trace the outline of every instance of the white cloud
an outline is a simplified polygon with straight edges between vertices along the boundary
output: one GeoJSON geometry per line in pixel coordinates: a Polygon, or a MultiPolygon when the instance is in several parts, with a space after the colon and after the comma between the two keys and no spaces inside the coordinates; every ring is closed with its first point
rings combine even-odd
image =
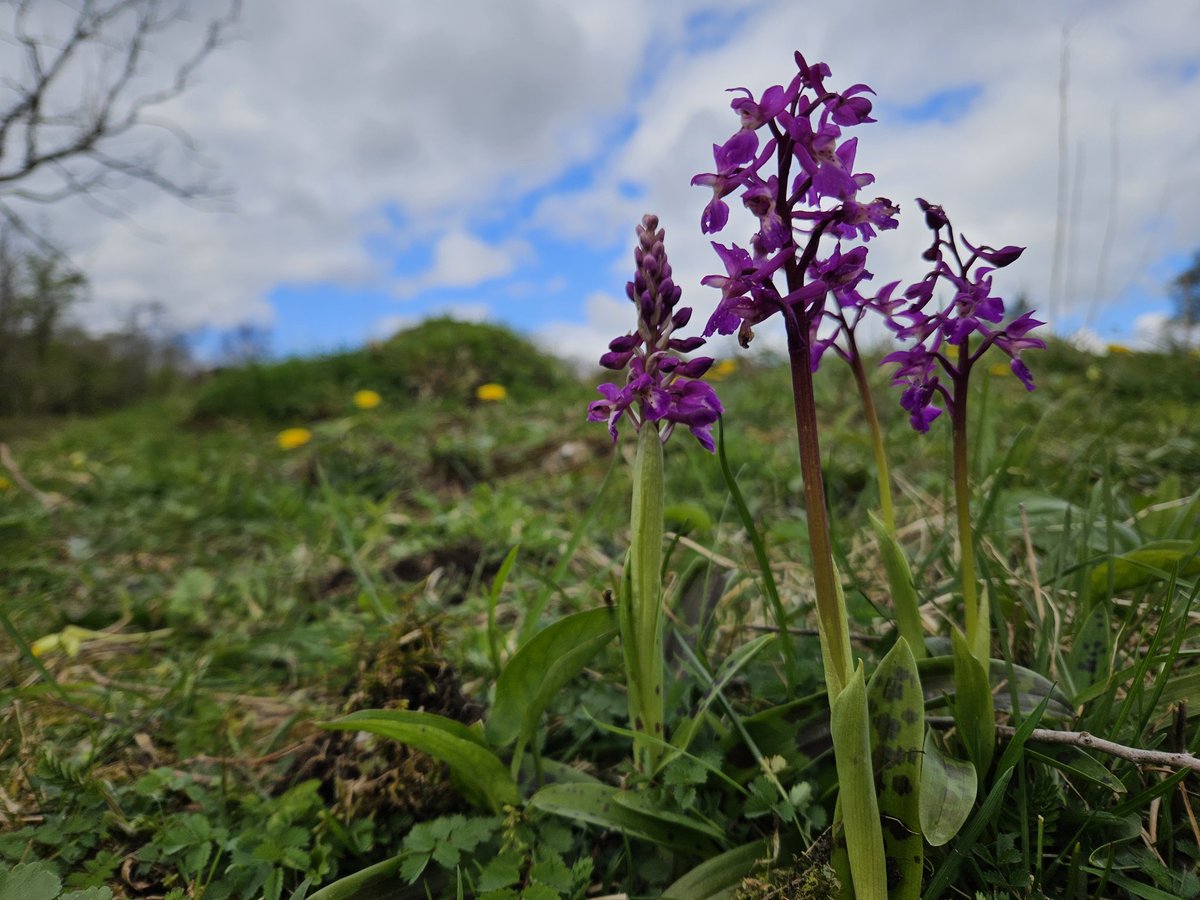
{"type": "Polygon", "coordinates": [[[551,321],[533,333],[533,339],[545,350],[569,361],[583,372],[597,368],[597,361],[614,337],[629,332],[633,326],[633,308],[628,299],[597,291],[587,296],[582,305],[583,321],[551,321]]]}
{"type": "MultiPolygon", "coordinates": [[[[136,228],[97,216],[79,203],[34,210],[71,249],[93,281],[92,321],[118,320],[131,305],[158,300],[185,326],[269,319],[268,294],[280,283],[324,283],[397,291],[390,253],[405,254],[436,239],[434,258],[426,273],[398,287],[406,295],[422,287],[468,287],[498,278],[538,278],[524,271],[541,235],[615,249],[608,271],[576,274],[570,294],[619,289],[629,274],[634,225],[644,211],[661,215],[678,281],[701,320],[717,294],[696,284],[717,262],[696,224],[706,199],[688,180],[712,166],[710,148],[735,127],[724,88],[742,83],[754,90],[788,79],[796,40],[810,59],[828,59],[837,86],[863,81],[876,88],[879,123],[860,128],[860,161],[878,176],[877,190],[902,204],[906,229],[876,241],[870,266],[880,279],[917,277],[924,236],[912,199],[921,195],[944,204],[966,235],[987,242],[1028,244],[1027,256],[996,280],[1002,292],[1026,291],[1044,311],[1054,265],[1057,195],[1058,87],[1062,27],[1069,24],[1070,71],[1067,149],[1077,190],[1062,270],[1066,293],[1049,312],[1056,318],[1119,301],[1131,291],[1160,292],[1149,266],[1169,254],[1189,252],[1200,233],[1200,145],[1198,51],[1200,5],[1168,0],[1070,0],[1057,4],[902,4],[872,0],[853,6],[752,0],[739,4],[740,19],[710,0],[673,4],[557,4],[541,0],[467,0],[449,7],[370,0],[259,0],[246,6],[238,38],[207,61],[195,86],[161,113],[196,136],[234,194],[231,205],[190,207],[138,187],[119,196],[136,228]],[[939,91],[976,83],[983,89],[964,116],[947,124],[913,124],[898,114],[939,91]],[[707,20],[707,39],[689,48],[689,28],[707,20]],[[563,191],[547,189],[569,174],[563,191]]],[[[736,212],[725,241],[744,239],[750,230],[736,212]]]]}
{"type": "Polygon", "coordinates": [[[1075,347],[1088,353],[1097,354],[1104,352],[1109,343],[1093,330],[1085,327],[1078,330],[1071,334],[1068,339],[1075,347]]]}
{"type": "Polygon", "coordinates": [[[397,296],[406,297],[423,291],[441,288],[463,288],[470,287],[511,274],[517,267],[519,260],[530,255],[531,251],[527,243],[520,240],[509,240],[498,246],[489,244],[462,230],[455,230],[442,236],[434,246],[433,260],[429,269],[413,278],[401,282],[396,289],[397,296]]]}
{"type": "Polygon", "coordinates": [[[1173,321],[1169,313],[1161,312],[1152,312],[1140,315],[1133,321],[1133,345],[1138,348],[1145,349],[1165,350],[1183,347],[1200,347],[1200,326],[1189,327],[1173,321]]]}
{"type": "Polygon", "coordinates": [[[1158,348],[1162,345],[1169,321],[1169,315],[1161,312],[1154,312],[1140,315],[1134,320],[1133,327],[1134,344],[1140,348],[1153,349],[1158,348]]]}
{"type": "MultiPolygon", "coordinates": [[[[738,83],[759,90],[787,78],[794,36],[803,22],[808,57],[830,59],[836,85],[864,81],[876,87],[878,124],[860,127],[860,162],[879,179],[873,188],[902,204],[904,226],[874,242],[870,268],[883,280],[919,277],[926,236],[912,198],[923,196],[944,205],[968,237],[994,244],[1017,243],[1030,248],[1018,264],[997,276],[997,288],[1011,297],[1022,292],[1046,312],[1054,267],[1058,177],[1058,89],[1063,25],[1069,23],[1068,179],[1074,196],[1060,263],[1065,291],[1048,309],[1052,317],[1085,316],[1132,290],[1158,292],[1162,287],[1145,276],[1150,261],[1189,248],[1200,232],[1200,207],[1184,200],[1200,187],[1200,128],[1181,111],[1200,107],[1200,78],[1195,75],[1200,6],[1185,13],[1161,0],[1148,8],[1132,3],[981,6],[965,4],[923,10],[886,4],[826,8],[819,16],[792,3],[760,4],[734,41],[677,63],[641,99],[637,128],[582,204],[593,227],[605,227],[631,212],[615,186],[631,176],[647,190],[641,206],[658,213],[668,230],[668,245],[680,284],[692,285],[717,262],[694,229],[707,196],[686,184],[691,174],[711,169],[710,145],[726,138],[736,125],[720,89],[738,83]],[[984,89],[963,118],[942,124],[904,122],[895,112],[947,87],[979,83],[984,89]],[[865,17],[897,52],[880,53],[878,39],[842,41],[865,17]]],[[[744,240],[752,230],[735,210],[734,222],[720,240],[744,240]]]]}

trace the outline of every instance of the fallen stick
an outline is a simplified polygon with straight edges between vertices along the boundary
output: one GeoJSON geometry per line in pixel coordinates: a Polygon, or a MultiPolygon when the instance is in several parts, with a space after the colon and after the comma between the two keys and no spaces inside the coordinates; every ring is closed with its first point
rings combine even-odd
{"type": "MultiPolygon", "coordinates": [[[[1200,758],[1189,753],[1149,750],[1125,745],[1099,738],[1085,731],[1063,731],[1052,729],[1034,728],[1027,741],[1074,746],[1093,750],[1141,765],[1154,765],[1177,769],[1186,769],[1200,773],[1200,758]]],[[[1011,738],[1017,732],[1013,726],[999,725],[997,729],[997,735],[1011,738]]]]}
{"type": "Polygon", "coordinates": [[[8,471],[14,484],[35,498],[44,509],[51,510],[60,502],[62,498],[42,492],[26,479],[12,455],[6,443],[0,443],[0,462],[8,471]]]}

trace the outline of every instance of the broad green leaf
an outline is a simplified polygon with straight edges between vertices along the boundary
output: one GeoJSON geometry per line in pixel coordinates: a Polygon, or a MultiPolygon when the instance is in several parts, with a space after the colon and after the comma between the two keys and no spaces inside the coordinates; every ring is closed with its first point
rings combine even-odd
{"type": "Polygon", "coordinates": [[[739,885],[744,878],[750,874],[758,862],[768,857],[770,852],[766,841],[757,841],[727,851],[700,864],[670,885],[662,895],[663,900],[715,900],[729,896],[731,890],[739,885]]]}
{"type": "Polygon", "coordinates": [[[517,651],[504,667],[497,682],[493,705],[485,724],[484,733],[493,746],[502,747],[518,739],[523,744],[531,738],[547,705],[617,633],[614,612],[607,608],[599,608],[569,615],[553,623],[535,635],[517,651]]]}
{"type": "Polygon", "coordinates": [[[1110,577],[1114,593],[1125,591],[1148,584],[1156,580],[1170,579],[1172,573],[1182,576],[1200,575],[1200,542],[1183,540],[1165,540],[1147,543],[1137,549],[1100,564],[1091,570],[1089,586],[1092,598],[1107,595],[1110,577]]]}
{"type": "Polygon", "coordinates": [[[54,900],[59,894],[62,882],[50,864],[39,861],[15,866],[6,872],[0,872],[0,900],[54,900]]]}
{"type": "MultiPolygon", "coordinates": [[[[742,719],[742,724],[751,739],[764,756],[779,756],[798,767],[828,751],[831,745],[829,726],[828,695],[824,691],[768,708],[742,719]]],[[[736,766],[747,768],[756,767],[758,763],[739,745],[739,735],[731,734],[729,738],[730,748],[730,761],[736,766]]]]}
{"type": "Polygon", "coordinates": [[[1156,713],[1160,715],[1166,714],[1171,707],[1182,702],[1186,704],[1186,713],[1188,717],[1200,715],[1200,671],[1192,671],[1173,677],[1167,681],[1158,699],[1156,713]]]}
{"type": "Polygon", "coordinates": [[[974,767],[971,763],[946,756],[930,732],[925,736],[919,801],[921,829],[925,839],[931,846],[938,847],[947,843],[959,832],[973,807],[978,788],[978,781],[974,767]]]}
{"type": "Polygon", "coordinates": [[[617,791],[613,796],[613,802],[635,812],[705,835],[722,844],[726,843],[724,831],[708,822],[663,808],[645,794],[631,791],[617,791]]]}
{"type": "Polygon", "coordinates": [[[845,840],[856,900],[886,900],[888,895],[886,860],[871,761],[871,751],[866,686],[861,663],[833,702],[830,720],[838,782],[838,796],[843,818],[845,840]]]}
{"type": "Polygon", "coordinates": [[[884,849],[887,855],[888,895],[893,900],[920,897],[923,863],[920,811],[921,759],[924,741],[924,700],[915,661],[903,635],[880,663],[867,686],[872,761],[879,812],[885,825],[883,832],[884,849]]]}
{"type": "MultiPolygon", "coordinates": [[[[792,766],[813,759],[830,749],[827,697],[823,691],[763,710],[742,720],[743,727],[765,756],[783,756],[792,766]]],[[[989,663],[989,673],[995,711],[1012,713],[1012,693],[1016,693],[1018,708],[1022,717],[1033,715],[1045,704],[1045,718],[1058,721],[1074,718],[1075,711],[1068,698],[1053,682],[1036,672],[1020,666],[1012,666],[1011,680],[1006,662],[994,659],[989,663]]],[[[944,654],[915,661],[928,711],[948,705],[955,695],[954,658],[944,654]]],[[[729,736],[729,760],[736,766],[750,768],[756,765],[751,756],[737,746],[737,736],[729,736]]],[[[1200,678],[1195,690],[1200,693],[1200,678]]]]}
{"type": "Polygon", "coordinates": [[[532,796],[527,803],[528,807],[601,827],[656,844],[689,856],[711,856],[717,849],[710,837],[707,824],[673,815],[668,819],[658,812],[652,814],[618,801],[619,789],[603,784],[572,783],[548,785],[532,796]]]}
{"type": "Polygon", "coordinates": [[[1110,661],[1110,643],[1112,634],[1107,607],[1103,602],[1097,602],[1078,626],[1071,649],[1068,654],[1068,676],[1075,695],[1093,685],[1106,680],[1110,661]]]}
{"type": "Polygon", "coordinates": [[[927,886],[922,900],[938,900],[957,875],[964,861],[972,856],[972,852],[984,829],[991,824],[1007,794],[1008,785],[1015,770],[1011,768],[998,774],[987,796],[976,813],[962,831],[958,841],[954,845],[953,852],[947,854],[927,886]]]}
{"type": "Polygon", "coordinates": [[[680,534],[702,534],[711,531],[713,526],[712,518],[706,509],[698,503],[692,502],[683,502],[667,505],[664,509],[664,523],[667,527],[680,534]]]}
{"type": "Polygon", "coordinates": [[[430,713],[406,710],[361,710],[330,722],[321,723],[321,727],[332,730],[363,731],[399,741],[422,751],[446,763],[465,787],[493,811],[500,812],[504,805],[515,804],[520,800],[517,785],[502,762],[475,731],[456,721],[430,713]]]}
{"type": "MultiPolygon", "coordinates": [[[[1021,666],[1013,666],[1010,680],[1008,664],[1004,660],[991,659],[988,667],[989,679],[993,689],[1001,688],[993,694],[995,710],[1003,712],[1012,712],[1011,693],[1016,692],[1019,710],[1022,715],[1031,715],[1044,700],[1048,700],[1046,716],[1057,721],[1074,718],[1075,710],[1066,694],[1045,676],[1021,666]]],[[[917,660],[917,665],[928,708],[937,705],[939,698],[955,695],[954,657],[946,655],[917,660]]]]}
{"type": "Polygon", "coordinates": [[[113,895],[111,891],[108,887],[91,887],[67,892],[60,895],[58,900],[113,900],[113,895]]]}
{"type": "Polygon", "coordinates": [[[973,654],[965,638],[958,629],[953,629],[952,636],[954,655],[955,695],[953,711],[957,732],[981,782],[986,776],[994,754],[996,726],[991,687],[984,667],[973,654]]]}
{"type": "Polygon", "coordinates": [[[1102,553],[1110,552],[1105,532],[1110,528],[1120,548],[1135,548],[1141,541],[1134,529],[1122,523],[1108,521],[1083,507],[1052,496],[1021,491],[1009,491],[996,503],[1000,519],[996,524],[1011,536],[1019,538],[1025,533],[1021,515],[1021,506],[1025,507],[1026,516],[1035,542],[1043,547],[1048,537],[1061,533],[1068,514],[1072,521],[1083,526],[1088,549],[1102,553]]]}
{"type": "MultiPolygon", "coordinates": [[[[323,887],[307,897],[307,900],[383,900],[388,897],[394,897],[398,873],[407,860],[411,858],[411,854],[403,853],[355,872],[323,887]]],[[[288,900],[304,900],[294,896],[288,900]]]]}
{"type": "Polygon", "coordinates": [[[549,758],[542,758],[539,763],[544,777],[549,782],[561,783],[566,782],[595,783],[601,783],[594,775],[576,768],[566,763],[549,758]]]}
{"type": "Polygon", "coordinates": [[[924,630],[919,611],[920,604],[910,566],[902,548],[896,539],[872,512],[869,518],[879,543],[884,565],[887,573],[893,606],[900,634],[907,640],[911,654],[918,659],[925,657],[924,630]]]}

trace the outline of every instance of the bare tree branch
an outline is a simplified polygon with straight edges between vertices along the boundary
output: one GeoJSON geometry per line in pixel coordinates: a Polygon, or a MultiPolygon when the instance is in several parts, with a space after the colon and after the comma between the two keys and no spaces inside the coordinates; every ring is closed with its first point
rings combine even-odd
{"type": "Polygon", "coordinates": [[[0,42],[18,49],[10,64],[19,69],[0,82],[0,216],[27,235],[34,230],[9,200],[53,204],[73,196],[89,197],[99,208],[123,215],[110,199],[99,198],[133,182],[145,183],[183,200],[216,197],[221,193],[207,176],[187,181],[166,169],[158,152],[131,152],[126,138],[156,129],[164,131],[194,162],[198,146],[184,130],[153,115],[153,111],[187,91],[204,61],[227,40],[240,12],[240,0],[225,0],[221,12],[203,23],[199,41],[183,60],[165,71],[155,71],[150,57],[189,26],[188,12],[213,7],[195,0],[0,0],[0,42]]]}

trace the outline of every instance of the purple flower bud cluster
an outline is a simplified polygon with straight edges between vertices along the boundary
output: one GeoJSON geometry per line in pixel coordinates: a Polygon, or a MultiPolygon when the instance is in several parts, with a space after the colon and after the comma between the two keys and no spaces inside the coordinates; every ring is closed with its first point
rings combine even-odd
{"type": "Polygon", "coordinates": [[[1034,389],[1033,378],[1019,354],[1025,349],[1046,347],[1042,340],[1027,335],[1043,323],[1026,312],[1004,325],[1005,301],[992,294],[992,272],[1013,263],[1025,249],[1009,245],[998,249],[987,246],[973,246],[963,237],[956,235],[943,208],[918,198],[927,226],[934,232],[933,242],[922,257],[935,265],[925,277],[905,290],[906,307],[889,315],[888,324],[902,340],[916,340],[916,346],[889,354],[881,362],[897,364],[892,383],[904,387],[900,405],[909,412],[913,428],[924,433],[943,410],[935,404],[940,394],[954,411],[954,396],[938,377],[943,374],[954,384],[965,383],[971,367],[993,344],[1011,358],[1011,369],[1029,391],[1034,389]],[[943,308],[929,309],[938,283],[945,282],[953,291],[953,297],[943,308]],[[971,350],[967,339],[978,334],[980,342],[971,350]],[[960,348],[956,355],[949,352],[948,346],[960,348]]]}
{"type": "Polygon", "coordinates": [[[645,422],[664,422],[660,437],[665,442],[677,424],[684,424],[708,451],[716,451],[710,428],[724,410],[711,386],[699,380],[715,361],[710,357],[698,357],[686,360],[677,354],[690,353],[706,343],[702,337],[678,338],[672,335],[687,325],[693,312],[690,307],[675,308],[683,292],[674,282],[657,217],[647,214],[636,230],[640,241],[634,252],[636,264],[634,280],[627,284],[626,293],[637,309],[637,330],[613,340],[599,362],[604,368],[629,371],[623,387],[607,382],[598,388],[604,399],[590,403],[588,421],[606,422],[615,442],[618,434],[617,421],[626,414],[638,430],[645,422]]]}
{"type": "MultiPolygon", "coordinates": [[[[740,95],[730,103],[742,125],[725,143],[712,147],[716,171],[695,176],[691,184],[710,188],[713,194],[700,219],[703,233],[719,233],[728,223],[729,211],[725,198],[739,190],[744,206],[757,218],[760,227],[750,240],[750,248],[712,243],[727,272],[706,277],[702,283],[720,289],[723,295],[703,334],[738,332],[743,347],[752,339],[752,326],[785,309],[793,311],[813,335],[813,365],[833,338],[818,347],[815,333],[825,315],[826,298],[832,294],[841,306],[869,304],[857,291],[857,284],[872,277],[865,268],[866,250],[861,247],[842,252],[841,240],[870,240],[879,231],[895,228],[898,208],[887,199],[859,200],[859,191],[874,182],[874,175],[855,171],[857,138],[843,139],[842,129],[873,121],[869,87],[859,83],[839,93],[824,86],[831,70],[822,62],[810,66],[798,51],[794,56],[799,71],[788,86],[770,86],[757,101],[747,88],[731,89],[740,95]],[[831,257],[817,259],[819,243],[826,234],[839,242],[831,257]],[[783,269],[789,286],[782,292],[775,286],[773,276],[783,269]],[[770,159],[776,160],[775,173],[762,173],[770,159]],[[769,136],[764,145],[758,134],[765,129],[769,136]]],[[[894,285],[883,291],[887,303],[894,285]]]]}

